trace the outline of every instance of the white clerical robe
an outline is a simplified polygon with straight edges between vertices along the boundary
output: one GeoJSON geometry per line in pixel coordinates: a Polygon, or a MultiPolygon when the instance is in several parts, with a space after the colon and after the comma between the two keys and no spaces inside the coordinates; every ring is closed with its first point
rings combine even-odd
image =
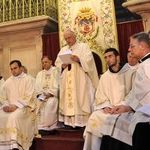
{"type": "Polygon", "coordinates": [[[43,70],[38,73],[36,77],[36,82],[35,86],[36,92],[37,95],[45,93],[47,94],[49,93],[53,95],[54,96],[47,99],[44,99],[44,101],[41,101],[37,100],[38,106],[39,107],[38,110],[38,129],[49,130],[56,128],[57,128],[58,114],[57,116],[58,110],[58,94],[59,82],[59,78],[60,72],[59,74],[58,68],[54,67],[52,67],[48,70],[43,70]]]}
{"type": "Polygon", "coordinates": [[[72,50],[72,55],[76,55],[79,59],[81,63],[73,62],[72,61],[71,68],[72,69],[65,68],[62,73],[60,79],[60,93],[59,114],[59,121],[64,122],[65,125],[68,125],[73,127],[78,126],[82,127],[86,125],[88,118],[92,111],[92,107],[94,100],[95,89],[96,89],[98,82],[98,76],[94,60],[92,53],[87,44],[83,43],[75,43],[74,45],[70,47],[66,46],[65,47],[61,49],[56,60],[55,65],[59,67],[61,69],[62,62],[59,57],[59,55],[65,53],[68,49],[72,50]]]}
{"type": "MultiPolygon", "coordinates": [[[[103,127],[104,125],[105,127],[105,122],[110,115],[111,118],[111,115],[109,114],[103,113],[103,108],[106,107],[110,107],[122,104],[125,97],[130,91],[132,87],[132,83],[134,79],[134,75],[136,71],[136,69],[130,69],[130,68],[127,64],[117,73],[113,73],[108,70],[102,75],[99,81],[99,84],[97,89],[95,99],[96,97],[95,106],[95,110],[90,117],[86,126],[86,128],[84,132],[85,141],[84,146],[84,150],[96,150],[100,148],[100,143],[99,137],[102,137],[101,131],[103,127]],[[94,137],[96,139],[91,139],[94,137]],[[93,144],[94,142],[94,146],[93,144]]],[[[116,118],[118,115],[113,116],[116,118]]]]}
{"type": "Polygon", "coordinates": [[[15,148],[17,148],[20,150],[28,150],[32,143],[33,137],[34,139],[35,134],[37,134],[35,110],[36,107],[34,95],[34,86],[33,81],[31,77],[23,73],[22,74],[16,77],[12,76],[6,80],[1,91],[0,96],[0,100],[3,105],[1,106],[0,113],[0,149],[3,150],[7,150],[15,148]],[[4,112],[2,108],[3,106],[10,105],[8,104],[13,104],[19,107],[13,112],[4,112]]]}
{"type": "Polygon", "coordinates": [[[135,127],[138,122],[149,122],[150,120],[150,116],[147,115],[143,113],[136,111],[139,108],[145,105],[146,104],[150,104],[150,73],[149,69],[150,65],[150,59],[148,59],[141,63],[140,63],[136,73],[135,81],[134,81],[132,89],[127,97],[126,96],[125,104],[130,106],[135,112],[131,112],[120,114],[116,120],[113,115],[111,118],[108,118],[105,124],[105,126],[102,130],[102,133],[106,135],[110,135],[115,138],[121,141],[130,145],[132,145],[132,137],[135,127]]]}

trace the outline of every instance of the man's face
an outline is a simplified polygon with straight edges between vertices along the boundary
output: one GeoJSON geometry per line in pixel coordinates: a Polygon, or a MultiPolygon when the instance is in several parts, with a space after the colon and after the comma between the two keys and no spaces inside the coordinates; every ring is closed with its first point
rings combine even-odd
{"type": "Polygon", "coordinates": [[[108,66],[108,67],[112,67],[116,65],[118,62],[118,58],[116,58],[120,56],[115,56],[113,52],[108,52],[104,54],[104,58],[108,66]]]}
{"type": "Polygon", "coordinates": [[[21,66],[20,68],[16,62],[12,64],[11,63],[10,68],[11,72],[13,76],[17,76],[21,74],[22,72],[21,66]]]}
{"type": "Polygon", "coordinates": [[[65,35],[64,33],[64,38],[68,45],[70,46],[74,45],[76,41],[76,37],[74,35],[67,33],[65,35]]]}
{"type": "Polygon", "coordinates": [[[48,70],[49,70],[52,64],[52,61],[45,57],[45,58],[42,59],[42,65],[43,69],[48,70]]]}
{"type": "Polygon", "coordinates": [[[127,60],[130,65],[133,66],[137,64],[138,62],[138,60],[135,56],[134,58],[131,52],[128,52],[127,56],[127,60]]]}
{"type": "Polygon", "coordinates": [[[142,48],[139,42],[135,39],[131,38],[130,41],[130,43],[128,51],[131,52],[131,55],[136,58],[139,59],[141,58],[142,51],[141,47],[142,48]]]}

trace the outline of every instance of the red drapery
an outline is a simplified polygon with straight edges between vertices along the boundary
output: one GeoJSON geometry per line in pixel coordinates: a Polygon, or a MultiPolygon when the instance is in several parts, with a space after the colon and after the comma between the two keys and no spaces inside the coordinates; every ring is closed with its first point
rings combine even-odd
{"type": "Polygon", "coordinates": [[[121,23],[119,23],[117,24],[118,38],[119,47],[121,59],[122,62],[126,62],[127,60],[126,56],[128,51],[129,43],[129,37],[134,34],[139,32],[144,31],[143,24],[142,25],[142,20],[138,20],[136,21],[121,23]]]}
{"type": "Polygon", "coordinates": [[[53,32],[55,33],[50,33],[44,34],[42,35],[43,45],[43,56],[46,55],[50,56],[51,60],[52,58],[53,63],[53,65],[55,61],[58,53],[60,49],[59,42],[59,36],[58,32],[53,32]]]}

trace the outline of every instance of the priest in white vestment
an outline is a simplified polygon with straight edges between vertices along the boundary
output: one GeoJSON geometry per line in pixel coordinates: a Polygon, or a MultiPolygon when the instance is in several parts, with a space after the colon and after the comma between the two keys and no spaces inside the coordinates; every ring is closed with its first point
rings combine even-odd
{"type": "Polygon", "coordinates": [[[132,137],[135,127],[138,122],[150,122],[150,116],[143,112],[139,112],[138,109],[147,104],[150,104],[150,70],[149,72],[150,64],[150,36],[148,33],[142,32],[140,33],[134,34],[130,39],[130,45],[129,50],[132,54],[132,55],[138,59],[140,63],[136,72],[135,79],[131,90],[127,97],[125,99],[124,104],[116,106],[114,106],[111,112],[112,116],[108,117],[104,124],[99,131],[103,135],[108,135],[130,145],[132,145],[132,137]]]}
{"type": "Polygon", "coordinates": [[[42,60],[41,58],[43,70],[38,73],[36,77],[36,82],[35,87],[37,96],[38,110],[38,129],[40,130],[44,130],[48,131],[54,129],[58,127],[57,125],[58,121],[58,99],[59,81],[59,75],[60,77],[59,69],[56,67],[52,66],[52,60],[47,56],[43,56],[42,60]]]}
{"type": "Polygon", "coordinates": [[[102,134],[109,135],[129,145],[132,145],[132,137],[135,127],[138,122],[150,122],[150,113],[149,115],[144,112],[139,111],[140,108],[144,107],[148,104],[150,104],[150,70],[149,72],[150,64],[150,33],[141,32],[136,34],[135,34],[130,37],[130,45],[129,50],[133,56],[137,58],[138,59],[140,63],[136,72],[136,74],[132,89],[127,97],[126,97],[124,105],[121,105],[114,107],[113,113],[112,117],[107,120],[105,124],[105,126],[102,130],[102,134]],[[117,119],[115,119],[114,115],[119,115],[117,119]]]}
{"type": "Polygon", "coordinates": [[[0,101],[2,105],[0,107],[0,122],[1,120],[0,127],[0,150],[9,150],[13,149],[24,150],[29,150],[30,147],[35,134],[37,134],[35,110],[36,106],[34,94],[34,86],[32,78],[26,74],[22,72],[21,66],[21,62],[18,60],[14,60],[10,62],[10,67],[12,75],[11,77],[6,80],[2,87],[2,89],[0,93],[0,101]]]}
{"type": "Polygon", "coordinates": [[[67,125],[73,127],[84,127],[86,124],[89,117],[92,112],[93,108],[94,97],[95,91],[97,87],[98,81],[98,75],[92,53],[88,45],[84,43],[79,43],[76,41],[76,37],[73,31],[72,31],[68,29],[64,33],[64,38],[67,43],[67,46],[63,47],[60,51],[58,55],[56,60],[55,65],[59,67],[61,71],[60,84],[60,91],[59,112],[59,121],[64,123],[64,125],[67,125]],[[66,54],[71,54],[70,59],[71,59],[70,63],[68,58],[68,62],[63,62],[66,60],[60,59],[60,55],[64,55],[67,56],[66,54]]]}
{"type": "Polygon", "coordinates": [[[119,54],[117,50],[113,48],[110,48],[106,50],[104,54],[104,58],[109,68],[101,77],[99,81],[99,84],[96,92],[95,101],[95,110],[90,117],[86,126],[86,128],[84,134],[85,141],[84,144],[84,150],[99,150],[100,148],[100,142],[101,142],[100,138],[102,137],[101,130],[102,126],[106,125],[105,124],[106,119],[110,116],[111,118],[111,112],[113,107],[115,106],[123,103],[122,100],[124,100],[125,96],[129,93],[132,87],[132,83],[134,79],[134,75],[136,71],[136,69],[130,69],[129,64],[125,64],[122,68],[120,65],[120,59],[119,54]]]}

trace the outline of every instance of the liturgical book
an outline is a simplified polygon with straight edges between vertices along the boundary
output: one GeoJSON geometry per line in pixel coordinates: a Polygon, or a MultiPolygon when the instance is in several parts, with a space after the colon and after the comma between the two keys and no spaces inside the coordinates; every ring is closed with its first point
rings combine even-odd
{"type": "Polygon", "coordinates": [[[61,60],[63,64],[71,64],[72,62],[71,58],[72,54],[72,51],[70,50],[66,50],[65,52],[59,55],[59,57],[61,60]]]}

